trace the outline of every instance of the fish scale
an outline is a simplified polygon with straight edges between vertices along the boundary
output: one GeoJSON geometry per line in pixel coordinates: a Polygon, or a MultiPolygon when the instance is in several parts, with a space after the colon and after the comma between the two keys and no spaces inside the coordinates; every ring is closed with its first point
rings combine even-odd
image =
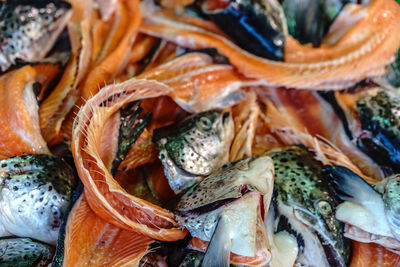
{"type": "Polygon", "coordinates": [[[348,244],[343,235],[343,226],[335,217],[334,211],[338,203],[337,197],[324,172],[324,166],[314,158],[314,154],[309,151],[305,146],[290,146],[267,154],[273,159],[275,171],[274,190],[274,202],[277,208],[278,214],[278,231],[286,230],[296,237],[300,250],[295,263],[300,266],[345,266],[350,256],[348,244]],[[318,255],[318,257],[312,255],[314,254],[318,255]]]}
{"type": "Polygon", "coordinates": [[[38,61],[44,58],[47,53],[51,48],[61,31],[65,26],[71,14],[71,5],[62,1],[27,1],[22,0],[18,1],[0,2],[0,70],[5,71],[13,65],[17,64],[19,61],[28,62],[38,61]]]}
{"type": "Polygon", "coordinates": [[[48,265],[51,261],[53,253],[53,249],[49,246],[32,240],[28,238],[7,238],[3,239],[0,239],[0,265],[3,267],[23,267],[28,266],[43,267],[48,265]]]}
{"type": "Polygon", "coordinates": [[[0,161],[0,179],[1,183],[0,192],[0,228],[0,236],[4,236],[13,235],[31,237],[49,243],[55,243],[57,238],[59,227],[63,216],[70,201],[71,196],[76,183],[73,170],[63,161],[51,155],[23,155],[0,161]]]}
{"type": "Polygon", "coordinates": [[[233,137],[233,121],[230,113],[217,110],[209,111],[190,116],[184,120],[173,125],[163,128],[157,130],[154,135],[154,139],[160,151],[159,156],[164,166],[164,171],[171,187],[176,194],[188,188],[203,177],[209,174],[227,162],[229,154],[229,150],[233,137]]]}

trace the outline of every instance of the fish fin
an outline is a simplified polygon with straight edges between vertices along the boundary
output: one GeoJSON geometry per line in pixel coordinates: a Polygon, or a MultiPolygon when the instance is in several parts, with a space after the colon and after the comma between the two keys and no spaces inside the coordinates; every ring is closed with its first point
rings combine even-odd
{"type": "Polygon", "coordinates": [[[373,196],[380,198],[380,195],[366,182],[359,176],[347,168],[342,166],[325,166],[324,171],[328,176],[331,180],[336,191],[338,191],[338,195],[342,200],[362,203],[363,200],[369,199],[373,196]]]}
{"type": "Polygon", "coordinates": [[[201,267],[230,267],[230,256],[232,241],[229,235],[227,221],[221,216],[218,222],[205,255],[201,267]]]}
{"type": "Polygon", "coordinates": [[[118,142],[118,146],[115,158],[112,163],[111,173],[114,177],[118,168],[121,163],[125,158],[139,136],[140,136],[151,119],[151,113],[145,114],[142,119],[139,120],[135,126],[134,125],[138,119],[142,110],[140,107],[140,102],[133,102],[125,109],[121,109],[120,115],[121,117],[120,128],[118,142]]]}

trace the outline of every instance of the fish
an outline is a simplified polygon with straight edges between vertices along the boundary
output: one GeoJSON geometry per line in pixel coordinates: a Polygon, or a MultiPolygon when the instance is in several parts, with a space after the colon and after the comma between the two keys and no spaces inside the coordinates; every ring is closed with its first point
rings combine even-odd
{"type": "Polygon", "coordinates": [[[204,253],[196,251],[189,251],[185,257],[180,264],[179,267],[194,267],[201,266],[204,257],[204,253]]]}
{"type": "Polygon", "coordinates": [[[4,267],[23,267],[27,266],[42,267],[48,266],[52,262],[52,258],[54,253],[54,248],[46,244],[41,243],[33,240],[29,238],[9,238],[0,238],[0,265],[4,267]]]}
{"type": "Polygon", "coordinates": [[[278,61],[282,61],[284,56],[285,36],[287,32],[286,20],[282,6],[275,0],[264,1],[262,0],[244,0],[214,1],[204,0],[199,2],[203,12],[242,48],[251,53],[258,56],[278,61]]]}
{"type": "Polygon", "coordinates": [[[122,229],[100,218],[90,207],[83,193],[74,205],[68,217],[66,225],[65,238],[60,242],[63,246],[63,254],[57,255],[57,263],[53,265],[54,267],[69,266],[140,266],[139,263],[143,256],[149,252],[150,246],[155,241],[136,232],[122,229]]]}
{"type": "Polygon", "coordinates": [[[164,171],[170,185],[175,193],[180,193],[191,186],[223,165],[228,162],[229,150],[234,136],[233,123],[231,113],[220,110],[213,110],[190,116],[178,123],[156,130],[153,137],[159,149],[159,157],[164,167],[164,171]]]}
{"type": "Polygon", "coordinates": [[[271,159],[265,155],[260,157],[249,157],[225,165],[193,186],[182,195],[173,209],[176,214],[176,219],[179,224],[187,228],[192,236],[201,240],[210,242],[203,260],[203,266],[229,266],[231,253],[241,256],[247,257],[248,262],[256,257],[259,250],[266,250],[263,260],[264,264],[269,262],[270,256],[268,250],[265,230],[263,226],[261,210],[267,210],[272,196],[272,191],[274,170],[271,159]]]}
{"type": "Polygon", "coordinates": [[[57,240],[58,232],[62,218],[70,202],[73,190],[76,184],[75,175],[71,167],[61,160],[51,155],[38,154],[32,155],[25,154],[0,161],[0,179],[1,183],[0,192],[0,237],[3,237],[12,235],[32,238],[50,244],[55,244],[57,240]]]}
{"type": "MultiPolygon", "coordinates": [[[[92,209],[98,217],[122,229],[136,232],[148,237],[162,241],[174,241],[184,238],[188,231],[183,229],[175,222],[173,213],[166,209],[127,192],[110,172],[115,153],[115,145],[118,141],[118,132],[120,124],[120,109],[128,106],[132,102],[169,95],[171,89],[163,84],[155,81],[132,79],[124,82],[110,85],[105,87],[84,104],[77,115],[72,132],[71,149],[79,177],[84,185],[86,199],[92,209]]],[[[131,191],[135,191],[131,186],[131,191]]]]}
{"type": "Polygon", "coordinates": [[[267,233],[270,244],[272,258],[268,265],[270,267],[293,267],[297,258],[299,251],[299,246],[295,235],[291,234],[285,230],[278,232],[274,233],[275,227],[276,212],[274,207],[275,206],[271,205],[267,213],[266,218],[264,223],[267,233]]]}
{"type": "Polygon", "coordinates": [[[336,218],[346,224],[345,232],[345,236],[356,241],[369,243],[371,242],[376,243],[385,247],[391,251],[400,255],[399,222],[400,208],[399,210],[400,200],[399,196],[400,192],[400,179],[399,175],[395,175],[388,177],[377,183],[372,187],[360,177],[348,169],[342,166],[326,166],[327,175],[331,178],[340,197],[344,202],[339,205],[336,210],[336,218]]]}
{"type": "Polygon", "coordinates": [[[386,72],[386,67],[391,63],[394,54],[398,51],[400,42],[400,33],[396,30],[400,25],[398,18],[400,13],[400,6],[393,0],[372,0],[369,5],[359,7],[362,19],[348,27],[344,33],[340,27],[341,37],[326,45],[316,48],[299,44],[294,38],[287,36],[285,40],[284,58],[283,62],[262,58],[247,52],[222,35],[214,33],[201,27],[180,21],[172,16],[167,16],[164,11],[143,2],[141,8],[144,19],[140,28],[140,32],[176,43],[180,46],[193,49],[215,48],[222,54],[228,58],[230,63],[244,76],[264,81],[268,86],[292,88],[311,90],[331,90],[348,88],[367,78],[382,75],[386,72]],[[358,67],[356,72],[353,68],[356,63],[358,67]]]}
{"type": "Polygon", "coordinates": [[[321,44],[323,39],[328,32],[329,28],[347,1],[348,0],[331,0],[315,1],[293,0],[284,0],[282,4],[288,27],[289,34],[302,44],[311,43],[315,47],[319,47],[321,44]]]}
{"type": "Polygon", "coordinates": [[[354,133],[356,139],[357,145],[375,160],[379,164],[389,172],[395,173],[400,172],[400,94],[395,91],[390,90],[376,89],[362,93],[356,102],[356,108],[358,112],[359,119],[361,126],[361,130],[354,133]]]}
{"type": "Polygon", "coordinates": [[[336,193],[323,172],[323,164],[316,160],[313,154],[303,146],[289,146],[266,154],[272,158],[275,170],[274,191],[274,197],[273,202],[276,209],[277,219],[275,232],[285,231],[296,237],[299,250],[296,261],[296,265],[305,266],[347,266],[350,258],[350,246],[343,234],[344,226],[340,221],[335,218],[335,213],[336,207],[339,203],[336,193]]]}
{"type": "Polygon", "coordinates": [[[50,153],[40,130],[37,97],[35,94],[41,86],[46,89],[48,83],[57,76],[59,67],[51,64],[38,64],[34,66],[28,65],[4,74],[0,76],[0,94],[2,97],[0,100],[0,124],[2,124],[0,138],[0,160],[23,154],[45,154],[50,153]],[[13,87],[13,91],[8,89],[13,87]]]}
{"type": "Polygon", "coordinates": [[[32,63],[42,60],[50,50],[65,27],[71,17],[72,13],[71,5],[64,1],[45,0],[33,1],[22,0],[20,1],[8,1],[0,3],[0,69],[2,73],[20,62],[32,63]]]}

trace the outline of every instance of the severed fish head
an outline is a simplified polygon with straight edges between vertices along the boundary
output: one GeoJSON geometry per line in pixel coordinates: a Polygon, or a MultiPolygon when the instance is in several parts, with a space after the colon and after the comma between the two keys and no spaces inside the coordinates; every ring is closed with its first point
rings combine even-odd
{"type": "Polygon", "coordinates": [[[37,154],[39,155],[23,155],[0,161],[0,179],[1,183],[0,194],[0,236],[6,236],[13,235],[25,237],[30,237],[44,242],[52,244],[56,242],[61,221],[71,200],[72,192],[76,182],[73,170],[63,161],[53,156],[49,155],[37,154]]]}
{"type": "Polygon", "coordinates": [[[202,263],[217,259],[221,266],[229,266],[229,257],[231,252],[248,257],[255,257],[259,250],[267,251],[265,257],[269,261],[268,243],[264,227],[262,222],[263,218],[262,210],[267,210],[272,193],[274,171],[271,159],[265,155],[261,157],[249,157],[233,163],[227,164],[192,187],[181,197],[176,206],[177,219],[178,223],[187,228],[193,237],[206,241],[211,241],[202,263]]]}
{"type": "Polygon", "coordinates": [[[201,113],[191,116],[176,124],[160,129],[155,133],[154,138],[160,151],[159,156],[164,166],[165,173],[171,187],[175,193],[179,193],[192,185],[202,177],[208,175],[213,171],[220,167],[228,161],[229,150],[233,139],[233,121],[230,113],[219,110],[214,110],[201,113]]]}
{"type": "Polygon", "coordinates": [[[65,27],[72,14],[71,6],[68,2],[51,0],[25,1],[8,1],[0,3],[0,71],[3,72],[19,62],[35,62],[43,59],[53,46],[57,38],[65,27]]]}
{"type": "Polygon", "coordinates": [[[327,178],[323,172],[323,165],[313,157],[315,155],[302,146],[291,146],[267,154],[273,159],[275,171],[274,194],[274,201],[276,206],[277,216],[277,223],[276,232],[286,231],[296,237],[299,249],[299,253],[296,260],[296,264],[303,266],[346,266],[350,256],[350,248],[348,243],[343,234],[343,224],[335,218],[335,213],[336,207],[339,203],[333,188],[329,183],[327,178]]]}

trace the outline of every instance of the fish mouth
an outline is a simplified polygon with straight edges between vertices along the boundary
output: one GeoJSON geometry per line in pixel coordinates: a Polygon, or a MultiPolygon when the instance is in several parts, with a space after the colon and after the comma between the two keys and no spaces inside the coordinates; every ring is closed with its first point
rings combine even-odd
{"type": "Polygon", "coordinates": [[[313,232],[317,237],[323,249],[324,249],[325,255],[330,266],[345,266],[342,264],[344,264],[342,260],[341,262],[341,257],[342,257],[335,247],[329,243],[331,242],[325,238],[317,231],[313,231],[313,232]]]}
{"type": "MultiPolygon", "coordinates": [[[[296,238],[299,248],[298,260],[300,255],[308,254],[309,250],[314,251],[313,254],[320,252],[325,258],[325,265],[330,266],[346,266],[346,255],[342,253],[339,247],[335,246],[336,243],[334,239],[330,237],[330,232],[326,229],[323,228],[320,223],[313,224],[305,219],[295,215],[295,208],[291,207],[285,205],[283,212],[280,216],[277,232],[284,230],[296,238]],[[284,222],[281,222],[282,217],[284,222]],[[321,227],[317,227],[319,224],[321,227]]],[[[303,256],[302,258],[307,262],[301,262],[307,266],[314,266],[315,262],[312,262],[313,259],[307,256],[303,256]]],[[[317,222],[320,220],[314,216],[317,222]]],[[[322,260],[319,264],[323,265],[322,260]]]]}

